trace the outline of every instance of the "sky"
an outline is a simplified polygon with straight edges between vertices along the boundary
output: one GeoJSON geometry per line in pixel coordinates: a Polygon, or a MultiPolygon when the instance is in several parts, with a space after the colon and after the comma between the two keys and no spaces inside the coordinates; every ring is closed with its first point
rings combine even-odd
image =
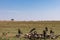
{"type": "Polygon", "coordinates": [[[0,20],[8,20],[13,19],[22,21],[26,20],[27,21],[34,20],[32,21],[37,20],[60,20],[60,0],[0,0],[0,20]]]}

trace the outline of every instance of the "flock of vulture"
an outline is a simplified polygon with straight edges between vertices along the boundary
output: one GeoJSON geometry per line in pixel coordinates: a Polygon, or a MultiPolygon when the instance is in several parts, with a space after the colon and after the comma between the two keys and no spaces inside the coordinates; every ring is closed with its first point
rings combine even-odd
{"type": "MultiPolygon", "coordinates": [[[[48,31],[50,31],[49,34],[47,34],[48,30],[48,27],[44,27],[46,28],[44,29],[42,34],[37,33],[36,28],[32,28],[29,32],[29,33],[26,34],[22,37],[26,39],[32,40],[41,39],[39,40],[43,39],[45,40],[48,39],[53,39],[53,40],[57,39],[60,35],[55,35],[53,30],[52,29],[48,31]]],[[[18,34],[15,36],[19,38],[21,35],[22,34],[23,34],[19,28],[18,30],[18,34]]]]}

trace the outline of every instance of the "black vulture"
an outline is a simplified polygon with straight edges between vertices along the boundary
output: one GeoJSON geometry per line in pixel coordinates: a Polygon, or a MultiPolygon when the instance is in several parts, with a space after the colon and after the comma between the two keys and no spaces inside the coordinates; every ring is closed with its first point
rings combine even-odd
{"type": "Polygon", "coordinates": [[[37,29],[33,28],[32,28],[29,33],[33,32],[33,31],[37,29]]]}

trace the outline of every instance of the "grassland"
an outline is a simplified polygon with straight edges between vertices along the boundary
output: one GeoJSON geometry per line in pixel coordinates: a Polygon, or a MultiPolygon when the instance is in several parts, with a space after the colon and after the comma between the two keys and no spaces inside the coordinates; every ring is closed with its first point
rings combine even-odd
{"type": "MultiPolygon", "coordinates": [[[[50,29],[53,29],[53,31],[55,32],[55,35],[60,34],[60,21],[29,21],[27,22],[27,21],[0,21],[0,38],[1,40],[5,40],[6,39],[6,40],[20,40],[20,38],[16,38],[14,37],[17,33],[18,28],[21,29],[22,32],[23,32],[23,34],[25,34],[28,33],[30,29],[32,29],[32,28],[36,28],[36,30],[38,33],[42,33],[43,30],[44,30],[45,27],[48,27],[50,31],[50,29]],[[3,36],[2,33],[8,33],[7,36],[3,36]],[[1,39],[2,38],[2,39],[1,39]]],[[[60,40],[60,37],[57,39],[56,40],[60,40]]],[[[48,33],[49,34],[49,32],[48,33]]],[[[23,39],[22,40],[23,40],[23,39]]]]}

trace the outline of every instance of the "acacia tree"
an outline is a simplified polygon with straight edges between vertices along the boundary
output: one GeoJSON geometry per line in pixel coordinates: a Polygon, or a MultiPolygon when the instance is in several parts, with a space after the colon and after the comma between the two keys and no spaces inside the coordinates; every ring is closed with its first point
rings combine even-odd
{"type": "Polygon", "coordinates": [[[11,19],[11,21],[14,21],[14,19],[11,19]]]}

